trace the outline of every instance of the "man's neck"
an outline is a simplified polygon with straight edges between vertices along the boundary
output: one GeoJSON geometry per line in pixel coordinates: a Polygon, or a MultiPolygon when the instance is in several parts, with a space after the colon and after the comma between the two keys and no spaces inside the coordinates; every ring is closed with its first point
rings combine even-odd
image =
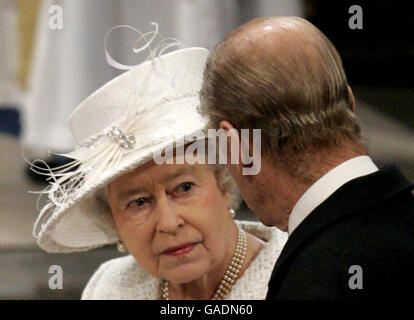
{"type": "Polygon", "coordinates": [[[319,206],[324,202],[334,193],[344,185],[350,181],[357,178],[371,174],[379,170],[378,168],[368,155],[359,155],[343,162],[330,170],[309,187],[296,203],[290,214],[288,222],[288,231],[290,235],[301,222],[319,206]]]}
{"type": "Polygon", "coordinates": [[[352,146],[344,146],[335,150],[314,152],[307,155],[305,160],[301,163],[301,167],[294,170],[289,170],[286,166],[279,163],[272,165],[272,168],[267,168],[268,170],[266,182],[273,194],[268,197],[274,201],[268,203],[269,207],[266,211],[271,212],[273,208],[278,208],[278,211],[283,211],[283,222],[279,219],[271,223],[282,230],[287,230],[289,217],[295,205],[302,196],[311,186],[328,172],[342,163],[352,158],[366,154],[365,149],[361,146],[350,145],[352,146]]]}
{"type": "MultiPolygon", "coordinates": [[[[334,168],[346,161],[358,156],[366,155],[366,151],[362,147],[355,146],[351,147],[345,148],[340,148],[330,151],[324,151],[316,152],[310,155],[305,165],[307,172],[306,177],[308,178],[306,184],[308,188],[327,173],[334,168]]],[[[291,177],[295,180],[301,180],[303,177],[291,177]]]]}

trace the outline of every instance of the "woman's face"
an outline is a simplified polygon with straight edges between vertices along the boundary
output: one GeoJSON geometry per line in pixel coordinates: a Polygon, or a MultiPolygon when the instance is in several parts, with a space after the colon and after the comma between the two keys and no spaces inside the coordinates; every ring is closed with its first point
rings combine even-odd
{"type": "Polygon", "coordinates": [[[232,221],[228,213],[228,209],[230,205],[229,195],[222,192],[219,188],[213,171],[207,165],[199,164],[166,164],[160,165],[150,162],[123,176],[108,185],[108,199],[120,238],[139,264],[148,272],[156,277],[166,279],[175,283],[185,283],[197,279],[219,265],[224,260],[229,249],[232,221]]]}

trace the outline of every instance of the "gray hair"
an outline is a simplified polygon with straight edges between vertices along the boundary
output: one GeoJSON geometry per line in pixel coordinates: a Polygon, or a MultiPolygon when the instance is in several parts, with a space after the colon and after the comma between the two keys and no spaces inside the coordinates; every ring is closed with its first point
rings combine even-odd
{"type": "Polygon", "coordinates": [[[236,31],[218,44],[209,56],[204,73],[204,82],[201,91],[201,101],[200,112],[209,118],[209,127],[217,129],[222,120],[227,120],[237,129],[249,129],[260,128],[262,132],[262,150],[269,159],[277,158],[294,173],[307,156],[315,151],[341,146],[343,142],[362,143],[360,127],[354,114],[351,109],[352,99],[349,93],[346,77],[339,54],[331,42],[315,27],[304,19],[292,17],[263,18],[261,21],[277,22],[283,30],[299,30],[307,32],[306,44],[296,40],[294,54],[288,50],[270,50],[263,41],[256,41],[248,48],[231,40],[241,31],[236,31]]]}

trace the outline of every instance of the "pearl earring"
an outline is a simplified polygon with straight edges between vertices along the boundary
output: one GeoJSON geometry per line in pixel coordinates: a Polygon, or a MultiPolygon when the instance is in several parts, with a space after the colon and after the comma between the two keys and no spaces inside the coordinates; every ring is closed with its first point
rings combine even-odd
{"type": "Polygon", "coordinates": [[[235,211],[231,208],[230,207],[228,211],[231,217],[234,218],[236,214],[235,215],[235,211]]]}
{"type": "Polygon", "coordinates": [[[118,241],[117,246],[118,251],[121,252],[125,252],[126,250],[124,244],[120,241],[118,241]]]}

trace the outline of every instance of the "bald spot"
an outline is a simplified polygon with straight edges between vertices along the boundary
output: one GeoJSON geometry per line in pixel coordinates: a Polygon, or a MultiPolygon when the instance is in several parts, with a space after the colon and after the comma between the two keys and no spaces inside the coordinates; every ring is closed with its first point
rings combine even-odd
{"type": "MultiPolygon", "coordinates": [[[[237,56],[241,59],[246,59],[259,61],[264,58],[267,59],[276,55],[282,60],[288,61],[293,57],[300,59],[304,59],[312,64],[318,64],[318,57],[320,56],[317,52],[320,42],[315,29],[312,24],[303,19],[295,17],[269,17],[254,19],[229,33],[226,37],[220,44],[223,56],[230,55],[237,56]]],[[[292,60],[291,63],[296,64],[292,60]]]]}

